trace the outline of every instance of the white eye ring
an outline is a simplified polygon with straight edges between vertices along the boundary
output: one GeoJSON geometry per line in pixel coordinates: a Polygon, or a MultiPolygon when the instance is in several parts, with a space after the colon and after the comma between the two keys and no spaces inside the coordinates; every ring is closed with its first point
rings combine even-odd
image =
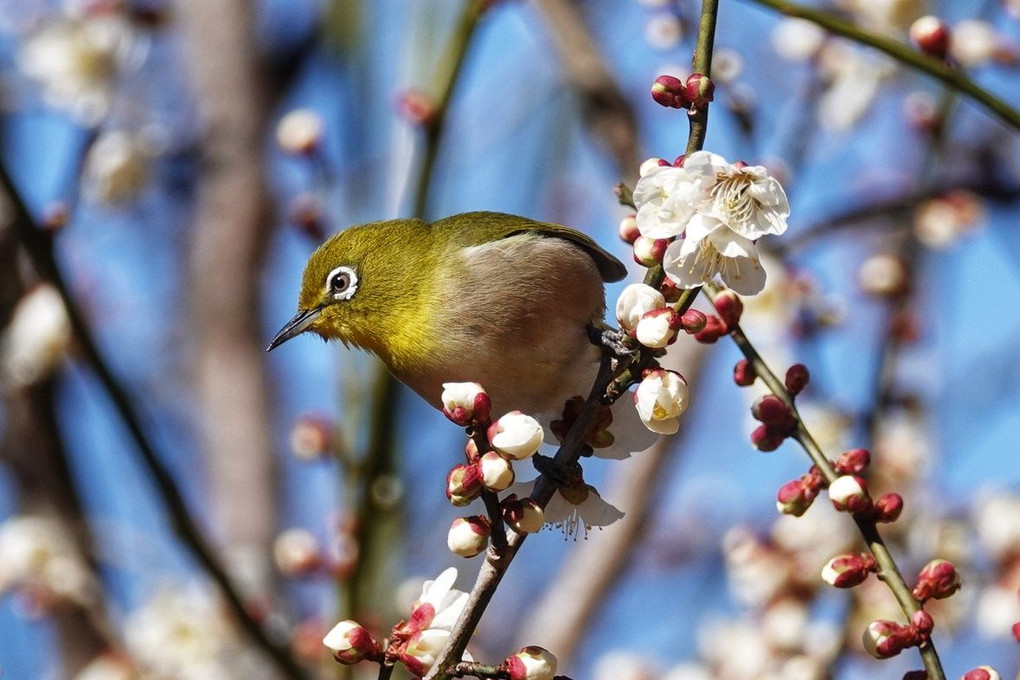
{"type": "Polygon", "coordinates": [[[326,286],[329,292],[335,300],[344,301],[351,299],[357,290],[358,286],[358,279],[354,269],[347,266],[340,266],[330,271],[326,278],[326,286]]]}

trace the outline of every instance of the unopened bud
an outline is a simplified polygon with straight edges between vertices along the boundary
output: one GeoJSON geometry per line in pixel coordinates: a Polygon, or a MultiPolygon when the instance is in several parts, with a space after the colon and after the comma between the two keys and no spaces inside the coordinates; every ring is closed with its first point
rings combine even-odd
{"type": "Polygon", "coordinates": [[[446,493],[447,497],[453,505],[460,507],[466,506],[480,494],[483,487],[480,465],[476,464],[460,464],[452,468],[448,476],[446,493]]]}
{"type": "Polygon", "coordinates": [[[492,447],[508,459],[521,460],[527,458],[535,454],[544,440],[544,432],[537,420],[519,411],[513,411],[504,415],[491,425],[487,434],[492,447]]]}
{"type": "Polygon", "coordinates": [[[819,490],[817,485],[812,483],[809,479],[801,478],[785,483],[779,490],[777,496],[777,508],[781,513],[796,516],[802,516],[811,505],[819,490]]]}
{"type": "Polygon", "coordinates": [[[275,540],[273,546],[273,553],[274,561],[280,573],[288,577],[296,577],[308,575],[316,571],[323,564],[321,547],[315,536],[309,531],[299,528],[291,528],[280,533],[275,540]]]}
{"type": "Polygon", "coordinates": [[[923,610],[918,610],[911,615],[911,624],[920,634],[925,635],[930,634],[934,627],[934,621],[932,616],[927,612],[923,610]]]}
{"type": "Polygon", "coordinates": [[[623,329],[627,331],[634,331],[641,318],[648,312],[665,306],[665,299],[661,292],[652,287],[642,283],[629,284],[621,293],[616,304],[616,313],[617,319],[623,329]]]}
{"type": "Polygon", "coordinates": [[[340,622],[329,631],[323,639],[323,645],[330,649],[337,661],[344,665],[354,664],[366,659],[372,659],[381,656],[381,648],[378,643],[364,627],[352,620],[346,620],[340,622]]]}
{"type": "Polygon", "coordinates": [[[673,341],[682,319],[673,308],[667,306],[645,313],[638,322],[635,331],[638,342],[646,347],[657,349],[665,347],[673,341]]]}
{"type": "Polygon", "coordinates": [[[752,403],[751,410],[752,416],[757,420],[767,425],[774,426],[785,424],[792,416],[792,412],[789,407],[783,400],[776,396],[771,394],[760,397],[752,403]]]}
{"type": "Polygon", "coordinates": [[[689,309],[680,317],[680,325],[687,334],[695,335],[704,330],[707,324],[707,316],[701,311],[693,309],[689,309]]]}
{"type": "Polygon", "coordinates": [[[960,680],[1001,680],[1000,674],[993,668],[991,666],[983,665],[967,672],[960,680]]]}
{"type": "Polygon", "coordinates": [[[707,315],[705,327],[700,331],[694,334],[694,338],[699,342],[706,344],[712,344],[730,332],[730,328],[717,316],[713,315],[707,315]]]}
{"type": "Polygon", "coordinates": [[[785,439],[785,435],[779,434],[773,431],[765,425],[760,425],[751,433],[751,442],[755,449],[764,452],[770,452],[775,450],[782,444],[785,439]]]}
{"type": "Polygon", "coordinates": [[[475,424],[488,422],[490,416],[491,402],[488,395],[480,384],[472,382],[464,382],[460,383],[444,383],[441,398],[443,405],[443,413],[454,423],[465,427],[475,424]]]}
{"type": "Polygon", "coordinates": [[[708,76],[698,73],[694,73],[688,77],[685,83],[686,94],[691,106],[694,108],[701,109],[714,99],[715,85],[708,76]]]}
{"type": "Polygon", "coordinates": [[[883,523],[890,523],[896,521],[902,512],[903,506],[903,499],[898,493],[887,493],[880,497],[874,504],[875,514],[875,521],[883,523]]]}
{"type": "Polygon", "coordinates": [[[686,108],[690,105],[690,101],[688,97],[688,90],[684,83],[674,76],[664,75],[657,77],[650,90],[653,100],[662,106],[676,109],[686,108]]]}
{"type": "Polygon", "coordinates": [[[834,557],[822,568],[821,577],[828,584],[838,588],[849,588],[857,586],[865,580],[870,573],[877,571],[876,563],[873,556],[863,554],[847,554],[834,557]]]}
{"type": "Polygon", "coordinates": [[[870,454],[867,449],[859,448],[843,452],[834,464],[834,469],[841,474],[858,474],[867,468],[870,463],[870,454]]]}
{"type": "Polygon", "coordinates": [[[519,533],[533,533],[539,531],[544,523],[544,513],[541,507],[533,500],[529,498],[518,500],[515,496],[510,496],[502,502],[503,517],[509,526],[519,533]]]}
{"type": "Polygon", "coordinates": [[[924,53],[937,59],[945,59],[948,52],[950,41],[949,28],[940,18],[930,15],[919,17],[909,28],[909,36],[912,42],[924,53]]]}
{"type": "Polygon", "coordinates": [[[630,214],[621,220],[619,227],[619,235],[622,240],[629,244],[633,244],[640,235],[638,228],[635,214],[630,214]]]}
{"type": "Polygon", "coordinates": [[[653,239],[643,236],[639,236],[633,243],[633,255],[635,262],[646,267],[652,267],[661,263],[666,250],[669,244],[668,239],[653,239]]]}
{"type": "Polygon", "coordinates": [[[290,154],[299,155],[309,154],[317,150],[321,142],[324,126],[322,119],[318,114],[309,109],[299,109],[290,112],[283,116],[277,125],[276,132],[277,143],[283,151],[290,154]]]}
{"type": "Polygon", "coordinates": [[[397,106],[399,114],[410,122],[425,127],[430,125],[436,120],[437,109],[435,100],[427,93],[417,90],[408,90],[400,95],[397,106]]]}
{"type": "Polygon", "coordinates": [[[734,369],[734,381],[738,386],[745,387],[752,385],[755,382],[757,375],[750,361],[746,359],[742,359],[735,364],[734,369]]]}
{"type": "Polygon", "coordinates": [[[731,327],[738,324],[743,310],[743,304],[739,296],[733,291],[729,289],[722,289],[713,299],[713,303],[720,317],[727,326],[731,327]]]}
{"type": "Polygon", "coordinates": [[[290,433],[290,444],[292,452],[297,459],[304,461],[311,461],[323,459],[333,447],[334,427],[326,418],[313,415],[303,415],[297,419],[290,433]]]}
{"type": "Polygon", "coordinates": [[[903,259],[895,255],[887,253],[880,253],[871,256],[863,262],[858,271],[857,278],[862,290],[869,295],[879,298],[894,298],[903,294],[909,289],[910,274],[906,264],[903,259]]]}
{"type": "Polygon", "coordinates": [[[512,463],[495,451],[491,451],[480,457],[479,462],[483,484],[489,490],[498,492],[506,489],[515,481],[515,475],[512,463]]]}
{"type": "Polygon", "coordinates": [[[804,364],[798,363],[791,366],[787,371],[785,377],[785,386],[792,396],[798,395],[808,384],[810,377],[807,367],[804,364]]]}
{"type": "Polygon", "coordinates": [[[486,516],[477,515],[473,516],[456,518],[451,525],[448,535],[448,546],[451,551],[462,557],[468,558],[476,556],[486,549],[491,531],[491,524],[486,516]]]}
{"type": "Polygon", "coordinates": [[[913,595],[918,601],[922,602],[932,599],[942,599],[950,596],[960,589],[962,584],[959,574],[951,562],[941,559],[935,559],[926,564],[919,573],[917,585],[913,588],[913,595]]]}
{"type": "Polygon", "coordinates": [[[900,625],[892,621],[884,620],[877,620],[869,623],[864,632],[862,639],[863,646],[867,652],[876,658],[883,659],[895,656],[914,643],[914,633],[909,627],[900,625]]]}
{"type": "Polygon", "coordinates": [[[548,650],[537,646],[529,646],[523,648],[517,653],[507,658],[504,664],[510,680],[553,680],[556,674],[557,660],[548,650]]]}
{"type": "Polygon", "coordinates": [[[859,514],[869,511],[872,507],[872,502],[868,493],[864,479],[854,475],[844,475],[839,477],[830,484],[828,491],[831,502],[837,510],[850,512],[852,514],[859,514]]]}

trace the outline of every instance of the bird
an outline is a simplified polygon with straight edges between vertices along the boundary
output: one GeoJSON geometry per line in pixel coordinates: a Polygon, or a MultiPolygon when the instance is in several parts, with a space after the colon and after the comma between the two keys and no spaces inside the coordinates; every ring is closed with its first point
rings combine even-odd
{"type": "Polygon", "coordinates": [[[301,334],[310,333],[372,352],[383,361],[391,373],[433,406],[442,410],[443,383],[478,382],[488,393],[494,414],[514,410],[557,417],[570,397],[587,394],[597,374],[602,350],[597,343],[605,309],[604,283],[619,281],[628,274],[625,265],[584,233],[568,227],[497,212],[467,212],[428,223],[420,219],[396,219],[353,226],[336,233],[312,253],[303,274],[296,313],[271,341],[268,351],[301,334]]]}

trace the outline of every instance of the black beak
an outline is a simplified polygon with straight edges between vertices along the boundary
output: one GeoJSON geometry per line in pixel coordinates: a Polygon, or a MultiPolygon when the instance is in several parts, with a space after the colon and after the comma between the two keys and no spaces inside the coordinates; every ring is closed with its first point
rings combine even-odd
{"type": "Polygon", "coordinates": [[[273,339],[267,348],[267,352],[272,350],[282,344],[286,341],[295,337],[307,330],[319,317],[321,313],[321,307],[308,310],[300,311],[281,329],[273,339]]]}

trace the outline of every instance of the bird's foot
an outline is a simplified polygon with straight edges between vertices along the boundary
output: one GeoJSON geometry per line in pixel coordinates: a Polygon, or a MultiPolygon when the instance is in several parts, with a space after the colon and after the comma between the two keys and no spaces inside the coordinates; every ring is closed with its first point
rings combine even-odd
{"type": "Polygon", "coordinates": [[[603,349],[616,359],[632,357],[638,350],[633,341],[624,331],[594,322],[587,326],[589,339],[594,345],[603,349]]]}
{"type": "Polygon", "coordinates": [[[576,462],[569,465],[556,462],[552,457],[539,454],[535,454],[532,458],[533,464],[537,471],[548,479],[558,488],[567,487],[572,486],[572,480],[581,475],[581,468],[580,464],[576,462]]]}

